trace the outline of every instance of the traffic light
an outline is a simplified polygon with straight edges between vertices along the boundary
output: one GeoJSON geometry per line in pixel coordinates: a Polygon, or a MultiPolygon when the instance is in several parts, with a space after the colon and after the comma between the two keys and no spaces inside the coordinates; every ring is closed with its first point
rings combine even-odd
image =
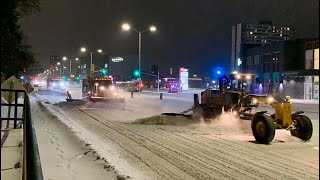
{"type": "Polygon", "coordinates": [[[107,70],[106,69],[102,69],[102,74],[105,75],[107,74],[107,70]]]}
{"type": "Polygon", "coordinates": [[[134,70],[133,74],[135,78],[136,77],[139,77],[139,73],[140,75],[139,70],[134,70]]]}

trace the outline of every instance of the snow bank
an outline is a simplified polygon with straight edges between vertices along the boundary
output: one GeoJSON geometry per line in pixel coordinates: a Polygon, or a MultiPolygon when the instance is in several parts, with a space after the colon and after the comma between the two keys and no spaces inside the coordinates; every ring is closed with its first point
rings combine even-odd
{"type": "Polygon", "coordinates": [[[183,116],[180,115],[176,116],[160,115],[156,115],[158,116],[154,116],[146,118],[139,119],[133,122],[133,124],[137,124],[152,125],[166,125],[183,126],[198,123],[201,121],[194,119],[193,119],[183,116]]]}

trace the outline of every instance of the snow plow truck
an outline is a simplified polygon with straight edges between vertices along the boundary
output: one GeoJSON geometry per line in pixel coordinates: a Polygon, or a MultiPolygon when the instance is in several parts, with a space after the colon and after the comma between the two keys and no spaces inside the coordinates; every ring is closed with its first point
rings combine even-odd
{"type": "Polygon", "coordinates": [[[113,82],[112,78],[106,77],[88,77],[88,79],[83,79],[82,82],[82,96],[85,98],[89,98],[90,101],[97,102],[97,101],[102,102],[115,101],[124,102],[124,98],[119,97],[117,89],[113,82]]]}

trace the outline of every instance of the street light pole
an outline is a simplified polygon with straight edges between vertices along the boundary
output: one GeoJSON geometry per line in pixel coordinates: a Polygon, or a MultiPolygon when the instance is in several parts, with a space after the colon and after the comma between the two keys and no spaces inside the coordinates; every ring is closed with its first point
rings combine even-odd
{"type": "Polygon", "coordinates": [[[92,51],[91,53],[90,51],[90,77],[92,77],[92,63],[93,59],[92,61],[93,55],[92,51]]]}
{"type": "Polygon", "coordinates": [[[72,74],[71,67],[71,58],[70,61],[70,70],[69,68],[70,78],[71,76],[71,72],[72,74]]]}
{"type": "MultiPolygon", "coordinates": [[[[149,30],[147,29],[143,30],[144,31],[139,31],[134,28],[132,28],[133,30],[139,34],[139,84],[138,91],[139,89],[139,94],[140,96],[141,88],[141,81],[140,83],[141,79],[141,34],[146,31],[149,30]]],[[[127,23],[125,23],[122,25],[122,29],[126,31],[130,30],[131,26],[127,23]]],[[[152,26],[149,27],[149,29],[151,32],[152,32],[156,31],[156,27],[152,25],[152,26]]]]}
{"type": "Polygon", "coordinates": [[[138,88],[139,92],[139,96],[141,91],[141,89],[140,91],[141,83],[141,32],[139,32],[139,86],[138,88]]]}
{"type": "Polygon", "coordinates": [[[157,88],[158,86],[157,90],[159,93],[159,83],[160,85],[159,80],[159,70],[158,73],[158,79],[157,83],[158,81],[158,85],[157,88]]]}

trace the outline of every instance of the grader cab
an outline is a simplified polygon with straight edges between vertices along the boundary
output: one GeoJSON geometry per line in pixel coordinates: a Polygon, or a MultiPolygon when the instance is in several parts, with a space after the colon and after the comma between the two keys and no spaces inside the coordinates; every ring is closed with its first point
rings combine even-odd
{"type": "Polygon", "coordinates": [[[253,88],[253,84],[254,74],[229,74],[231,75],[226,75],[219,78],[219,90],[213,90],[209,89],[202,92],[201,95],[201,103],[196,107],[194,107],[194,113],[201,111],[201,116],[205,119],[209,119],[220,114],[224,111],[232,111],[234,114],[243,119],[251,119],[251,129],[256,140],[261,143],[268,143],[273,140],[275,133],[275,129],[285,129],[290,130],[291,134],[303,140],[308,140],[311,138],[313,131],[312,123],[308,117],[301,114],[304,112],[298,112],[292,113],[291,106],[290,97],[286,96],[286,97],[267,95],[259,95],[251,93],[253,88]],[[275,110],[275,114],[271,114],[266,111],[257,112],[253,114],[251,112],[252,108],[256,108],[260,104],[266,104],[271,106],[275,110]]]}

